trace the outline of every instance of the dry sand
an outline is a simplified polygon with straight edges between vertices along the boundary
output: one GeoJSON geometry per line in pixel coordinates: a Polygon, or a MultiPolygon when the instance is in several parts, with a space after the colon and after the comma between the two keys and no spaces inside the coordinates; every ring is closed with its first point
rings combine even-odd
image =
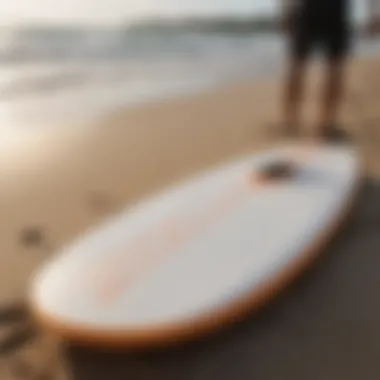
{"type": "MultiPolygon", "coordinates": [[[[353,61],[342,117],[347,128],[354,136],[363,154],[367,179],[359,201],[359,206],[346,231],[334,244],[317,266],[261,313],[228,331],[180,349],[147,355],[109,354],[62,347],[53,339],[35,329],[18,303],[24,296],[28,277],[44,258],[88,228],[137,199],[190,174],[238,155],[276,143],[276,126],[279,120],[279,83],[262,82],[237,84],[205,94],[123,110],[100,121],[97,125],[73,130],[60,128],[48,131],[19,132],[15,135],[2,132],[0,148],[0,298],[4,303],[0,311],[0,379],[64,380],[153,379],[215,379],[219,380],[272,379],[376,379],[380,371],[380,302],[378,298],[380,257],[380,149],[380,59],[353,61]],[[29,229],[42,231],[42,237],[28,233],[29,229]]],[[[318,91],[313,80],[306,113],[306,126],[315,114],[318,91]]]]}

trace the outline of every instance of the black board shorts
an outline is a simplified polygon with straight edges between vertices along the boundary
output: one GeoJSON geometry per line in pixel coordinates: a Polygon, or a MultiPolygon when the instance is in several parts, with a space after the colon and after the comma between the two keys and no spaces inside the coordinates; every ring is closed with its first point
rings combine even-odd
{"type": "MultiPolygon", "coordinates": [[[[330,60],[337,60],[345,58],[350,49],[351,42],[350,23],[346,16],[347,11],[346,7],[334,9],[328,6],[328,4],[324,7],[320,5],[324,1],[316,0],[320,2],[319,6],[311,7],[306,5],[302,5],[294,11],[293,26],[291,32],[291,44],[290,48],[292,56],[297,59],[302,60],[308,57],[316,49],[321,50],[324,56],[330,60]]],[[[330,5],[335,1],[330,0],[330,5]]]]}

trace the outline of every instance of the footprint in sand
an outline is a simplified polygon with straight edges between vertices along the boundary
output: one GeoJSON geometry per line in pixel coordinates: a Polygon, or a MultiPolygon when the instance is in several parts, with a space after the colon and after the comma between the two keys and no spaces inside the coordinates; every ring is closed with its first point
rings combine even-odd
{"type": "Polygon", "coordinates": [[[53,380],[51,364],[47,363],[41,368],[36,368],[36,363],[32,360],[28,360],[27,355],[23,350],[38,342],[42,335],[33,323],[25,304],[22,302],[12,302],[0,306],[0,360],[4,360],[8,367],[11,379],[24,380],[53,380]]]}
{"type": "Polygon", "coordinates": [[[38,335],[37,329],[33,325],[26,307],[22,302],[14,302],[10,303],[5,303],[0,306],[0,357],[2,357],[10,355],[17,351],[27,344],[33,341],[38,335]]]}
{"type": "Polygon", "coordinates": [[[19,241],[24,247],[28,249],[33,248],[40,248],[48,251],[52,249],[51,245],[49,243],[43,227],[35,225],[36,226],[31,226],[24,228],[20,231],[19,237],[19,241]]]}

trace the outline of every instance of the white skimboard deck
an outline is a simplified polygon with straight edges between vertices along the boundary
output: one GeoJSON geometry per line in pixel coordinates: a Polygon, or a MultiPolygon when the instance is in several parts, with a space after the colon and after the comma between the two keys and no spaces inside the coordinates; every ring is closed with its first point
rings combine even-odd
{"type": "Polygon", "coordinates": [[[300,274],[321,252],[324,246],[342,223],[356,192],[360,177],[358,156],[353,148],[346,147],[293,145],[246,157],[209,171],[163,192],[127,210],[65,248],[41,267],[33,277],[29,289],[29,303],[33,313],[41,325],[62,338],[84,344],[133,348],[149,348],[195,338],[236,321],[247,313],[262,306],[300,274]],[[263,181],[257,174],[261,166],[279,157],[295,160],[297,168],[294,177],[272,181],[263,181]]]}

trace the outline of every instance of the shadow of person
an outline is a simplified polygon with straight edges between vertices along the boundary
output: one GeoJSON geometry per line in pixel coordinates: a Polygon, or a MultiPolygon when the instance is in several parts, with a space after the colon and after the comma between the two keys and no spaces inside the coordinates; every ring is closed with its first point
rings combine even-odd
{"type": "Polygon", "coordinates": [[[366,181],[356,208],[345,229],[334,241],[328,250],[313,267],[265,308],[239,324],[199,341],[176,348],[141,354],[102,352],[69,346],[65,350],[74,380],[134,379],[145,380],[194,380],[233,380],[306,379],[310,380],[340,378],[347,380],[362,378],[375,378],[380,371],[378,356],[380,345],[380,301],[378,296],[380,255],[380,182],[366,181]]]}

